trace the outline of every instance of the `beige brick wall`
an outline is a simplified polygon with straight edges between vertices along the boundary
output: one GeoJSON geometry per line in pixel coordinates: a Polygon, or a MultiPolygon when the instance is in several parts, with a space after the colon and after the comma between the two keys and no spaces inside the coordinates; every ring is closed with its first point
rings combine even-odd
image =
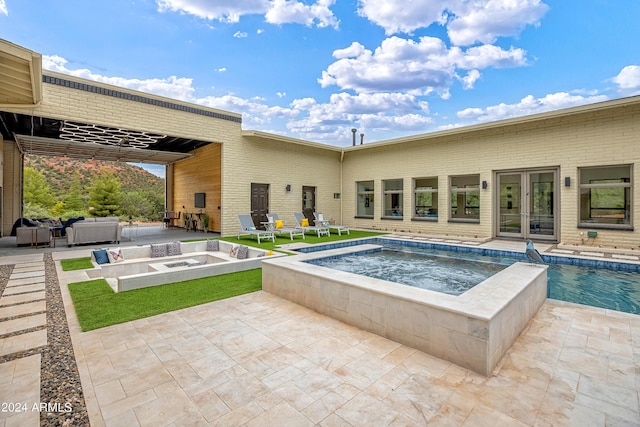
{"type": "Polygon", "coordinates": [[[333,200],[333,193],[340,193],[340,173],[339,152],[283,142],[250,138],[241,138],[235,143],[224,144],[222,150],[223,165],[222,226],[223,235],[235,235],[239,227],[237,217],[238,213],[249,213],[251,206],[251,183],[270,184],[270,212],[277,213],[286,225],[295,226],[293,212],[302,212],[302,186],[316,186],[316,205],[317,211],[323,212],[327,218],[338,218],[340,213],[340,200],[333,200]],[[285,186],[291,184],[291,191],[286,193],[285,186]]]}
{"type": "MultiPolygon", "coordinates": [[[[43,100],[40,107],[33,109],[7,109],[7,110],[44,117],[150,132],[214,142],[226,141],[238,137],[241,127],[240,123],[192,113],[99,94],[57,85],[43,83],[43,100]]],[[[124,88],[86,80],[48,71],[45,74],[69,80],[149,98],[237,117],[241,117],[240,114],[228,112],[124,88]]]]}
{"type": "MultiPolygon", "coordinates": [[[[493,212],[495,172],[508,169],[558,168],[560,209],[555,212],[560,215],[560,241],[569,244],[581,243],[580,231],[586,235],[586,229],[578,229],[578,167],[640,163],[640,105],[635,105],[484,130],[460,133],[399,144],[360,146],[345,153],[344,168],[344,222],[355,227],[413,231],[432,234],[487,237],[495,237],[493,212]],[[479,174],[481,181],[488,181],[488,188],[480,191],[480,224],[449,223],[449,176],[479,174]],[[439,177],[439,220],[435,222],[410,221],[413,207],[412,178],[439,177]],[[382,220],[382,180],[404,178],[404,219],[400,221],[382,220]],[[375,180],[375,219],[355,219],[356,201],[356,181],[375,180]],[[564,187],[564,177],[571,177],[571,187],[564,187]]],[[[638,231],[599,230],[595,244],[623,247],[638,247],[640,240],[638,231]]],[[[634,177],[633,224],[640,227],[640,164],[633,168],[634,177]]]]}
{"type": "MultiPolygon", "coordinates": [[[[344,148],[344,162],[335,147],[326,148],[256,137],[243,137],[240,123],[92,93],[50,84],[43,84],[44,99],[41,106],[33,110],[15,111],[34,115],[158,133],[219,143],[220,173],[203,173],[209,193],[221,188],[220,215],[216,228],[224,235],[234,235],[238,227],[237,214],[250,212],[251,183],[270,184],[270,211],[279,213],[288,225],[293,222],[292,212],[302,210],[302,185],[317,186],[317,210],[340,223],[354,227],[411,231],[432,234],[476,237],[495,237],[495,173],[503,170],[557,168],[559,185],[559,241],[570,244],[580,243],[582,229],[578,228],[578,167],[633,164],[633,225],[640,225],[640,107],[640,103],[636,102],[562,115],[552,114],[544,118],[524,119],[497,125],[477,126],[470,129],[407,138],[401,143],[368,144],[344,148]],[[480,190],[480,223],[449,222],[449,176],[476,174],[489,184],[487,190],[480,190]],[[413,178],[439,177],[438,205],[438,222],[412,221],[413,203],[413,178]],[[400,221],[382,219],[382,181],[387,179],[404,179],[404,218],[400,221]],[[356,181],[375,180],[375,213],[373,219],[355,218],[356,198],[356,181]],[[571,177],[572,185],[567,188],[562,185],[565,177],[571,177]],[[333,193],[341,193],[341,199],[333,199],[333,193]],[[291,192],[284,191],[287,184],[291,184],[291,192]]],[[[14,144],[4,141],[3,231],[9,228],[20,206],[16,195],[19,188],[19,157],[14,144]]],[[[599,230],[595,245],[638,248],[640,231],[599,230]]],[[[194,160],[176,163],[174,170],[183,175],[195,176],[216,166],[194,160]]],[[[63,78],[134,94],[138,92],[59,74],[63,78]]],[[[194,189],[175,188],[172,199],[178,204],[184,200],[184,192],[191,194],[194,189]]],[[[143,94],[147,97],[195,107],[189,103],[143,94]]],[[[240,117],[236,114],[197,106],[202,109],[240,117]]]]}

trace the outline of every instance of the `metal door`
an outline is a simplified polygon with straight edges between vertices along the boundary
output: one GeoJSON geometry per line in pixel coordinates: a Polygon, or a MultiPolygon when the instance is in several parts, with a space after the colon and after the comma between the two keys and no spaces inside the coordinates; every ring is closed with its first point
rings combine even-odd
{"type": "Polygon", "coordinates": [[[269,213],[269,184],[251,183],[251,215],[255,226],[262,228],[262,222],[266,222],[267,220],[266,214],[269,213]]]}

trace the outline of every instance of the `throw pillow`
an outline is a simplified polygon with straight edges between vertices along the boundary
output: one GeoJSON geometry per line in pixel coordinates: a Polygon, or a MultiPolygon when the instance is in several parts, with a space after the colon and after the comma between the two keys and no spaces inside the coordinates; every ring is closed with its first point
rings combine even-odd
{"type": "Polygon", "coordinates": [[[232,257],[236,258],[240,245],[232,245],[229,255],[232,257]]]}
{"type": "Polygon", "coordinates": [[[248,247],[243,245],[242,245],[238,248],[236,256],[239,260],[246,259],[248,258],[248,247]]]}
{"type": "Polygon", "coordinates": [[[301,220],[301,226],[304,227],[308,227],[309,225],[309,220],[306,218],[305,218],[301,220]]]}
{"type": "Polygon", "coordinates": [[[97,264],[101,265],[102,264],[108,264],[110,261],[106,250],[94,250],[93,253],[94,258],[97,264]]]}
{"type": "Polygon", "coordinates": [[[123,261],[124,259],[123,255],[120,248],[112,248],[107,251],[110,264],[111,263],[115,263],[123,261]]]}
{"type": "Polygon", "coordinates": [[[208,239],[207,242],[206,250],[209,251],[219,251],[219,242],[218,240],[214,240],[208,239]]]}
{"type": "Polygon", "coordinates": [[[167,255],[167,245],[165,244],[151,244],[151,256],[152,258],[163,257],[167,255]]]}
{"type": "Polygon", "coordinates": [[[275,228],[278,229],[283,228],[283,221],[281,220],[275,220],[275,228]]]}
{"type": "Polygon", "coordinates": [[[180,255],[182,254],[181,249],[180,243],[181,242],[177,241],[176,242],[168,243],[166,244],[167,252],[167,256],[171,256],[180,255]]]}

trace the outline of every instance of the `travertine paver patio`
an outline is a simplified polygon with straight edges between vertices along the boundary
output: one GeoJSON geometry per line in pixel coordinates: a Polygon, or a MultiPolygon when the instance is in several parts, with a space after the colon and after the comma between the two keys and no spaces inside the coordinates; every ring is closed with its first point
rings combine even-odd
{"type": "Polygon", "coordinates": [[[640,425],[640,316],[549,300],[512,347],[492,376],[486,378],[447,362],[339,322],[263,292],[250,294],[81,334],[70,309],[68,315],[85,397],[92,425],[242,425],[253,426],[280,425],[452,425],[479,426],[640,425]]]}
{"type": "MultiPolygon", "coordinates": [[[[462,425],[466,426],[499,425],[574,425],[578,426],[640,425],[640,316],[553,301],[546,303],[491,376],[487,378],[383,338],[336,321],[266,293],[259,292],[81,334],[69,298],[66,283],[84,279],[85,272],[62,272],[57,270],[91,424],[99,425],[260,425],[462,425]]],[[[33,402],[41,401],[41,354],[33,354],[0,363],[0,395],[3,402],[18,399],[33,402]]],[[[47,308],[36,288],[26,288],[36,302],[0,304],[0,337],[8,339],[42,330],[42,314],[47,308]]],[[[40,425],[37,411],[18,414],[0,414],[0,425],[40,425]]],[[[28,263],[41,260],[2,257],[1,263],[16,264],[15,273],[28,273],[28,263]]],[[[38,282],[14,277],[8,282],[5,291],[16,286],[31,286],[38,282]]],[[[25,347],[47,343],[44,335],[25,347]]],[[[11,290],[3,299],[17,295],[11,290]]]]}

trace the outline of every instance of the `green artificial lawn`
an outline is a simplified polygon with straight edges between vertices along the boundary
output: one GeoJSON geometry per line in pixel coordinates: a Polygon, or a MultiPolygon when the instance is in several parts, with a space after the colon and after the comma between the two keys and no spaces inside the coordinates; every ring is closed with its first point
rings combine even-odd
{"type": "Polygon", "coordinates": [[[78,319],[83,331],[87,331],[142,318],[223,299],[260,290],[262,286],[262,269],[257,269],[245,271],[134,290],[119,293],[115,293],[104,279],[98,279],[89,281],[72,283],[68,285],[78,319]]]}
{"type": "Polygon", "coordinates": [[[255,236],[243,235],[238,240],[237,236],[222,237],[221,240],[233,243],[239,243],[248,246],[269,250],[274,250],[279,245],[283,245],[295,243],[320,244],[325,243],[329,243],[342,240],[370,237],[375,237],[389,233],[382,232],[376,232],[355,230],[351,230],[349,235],[343,232],[340,237],[336,232],[332,232],[329,237],[325,236],[319,237],[315,234],[307,233],[304,240],[300,237],[295,235],[293,241],[288,234],[276,235],[275,244],[270,240],[261,239],[261,243],[259,245],[255,236]]]}
{"type": "Polygon", "coordinates": [[[65,259],[60,261],[61,266],[63,271],[68,271],[86,269],[93,268],[93,265],[89,257],[82,257],[84,258],[65,259]]]}

